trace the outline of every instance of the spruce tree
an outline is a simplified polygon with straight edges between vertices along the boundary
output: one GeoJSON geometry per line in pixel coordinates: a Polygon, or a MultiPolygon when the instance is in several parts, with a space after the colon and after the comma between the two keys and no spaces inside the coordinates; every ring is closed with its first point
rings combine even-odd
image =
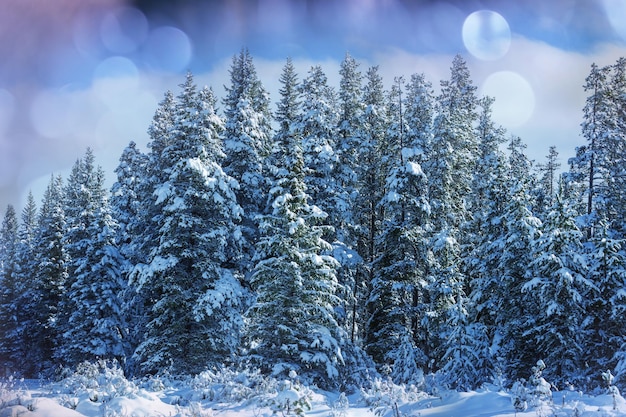
{"type": "Polygon", "coordinates": [[[18,279],[19,266],[17,261],[19,240],[18,233],[18,220],[15,208],[9,204],[6,209],[0,230],[0,311],[3,318],[0,324],[0,356],[6,369],[14,371],[20,368],[20,348],[21,343],[20,332],[21,306],[17,304],[20,294],[24,289],[18,279]]]}
{"type": "Polygon", "coordinates": [[[244,249],[240,267],[248,270],[258,233],[255,217],[264,212],[267,197],[264,193],[267,168],[265,162],[270,153],[271,129],[271,114],[269,108],[269,95],[258,78],[252,57],[247,49],[243,49],[239,54],[234,56],[230,70],[230,84],[226,89],[226,95],[223,101],[225,118],[223,133],[223,144],[225,155],[223,163],[224,172],[240,183],[240,188],[235,190],[238,202],[243,210],[242,228],[244,249]]]}
{"type": "Polygon", "coordinates": [[[583,323],[586,297],[594,287],[587,277],[587,264],[584,257],[582,243],[583,235],[575,223],[572,212],[562,200],[558,197],[543,226],[543,233],[532,245],[534,260],[529,266],[528,282],[524,285],[523,289],[539,308],[534,314],[528,314],[528,320],[523,327],[526,341],[535,346],[538,358],[543,359],[548,365],[544,372],[550,381],[557,383],[573,382],[581,379],[580,370],[584,368],[584,354],[583,323]]]}
{"type": "Polygon", "coordinates": [[[198,92],[189,73],[175,102],[171,128],[166,133],[169,145],[151,157],[165,181],[154,184],[150,211],[156,214],[152,220],[156,226],[154,246],[150,250],[146,264],[136,266],[131,277],[143,300],[146,315],[145,336],[135,351],[134,358],[141,374],[168,371],[185,374],[195,374],[210,366],[231,360],[239,338],[242,290],[235,271],[229,267],[237,260],[236,254],[241,234],[235,223],[241,214],[241,208],[236,202],[234,193],[237,183],[223,172],[217,161],[223,156],[219,135],[223,125],[214,110],[215,98],[209,89],[198,92]]]}
{"type": "Polygon", "coordinates": [[[44,194],[38,218],[35,240],[35,258],[36,268],[34,288],[37,294],[37,300],[34,306],[34,318],[36,324],[33,336],[32,357],[35,364],[37,373],[50,374],[54,369],[53,355],[60,343],[60,313],[59,309],[63,295],[66,290],[70,260],[67,251],[65,238],[66,226],[64,207],[63,181],[61,176],[52,176],[44,194]]]}
{"type": "Polygon", "coordinates": [[[276,160],[278,165],[274,167],[273,182],[270,192],[271,212],[260,217],[261,238],[257,244],[255,267],[250,281],[257,293],[256,301],[249,311],[247,336],[251,357],[265,372],[286,376],[293,369],[305,380],[326,388],[336,388],[340,381],[340,372],[344,364],[342,353],[344,335],[335,317],[335,307],[340,303],[335,294],[338,284],[336,276],[337,261],[324,253],[332,248],[322,237],[325,227],[318,225],[327,215],[314,205],[309,205],[304,182],[304,165],[301,138],[294,127],[297,98],[295,94],[295,75],[291,66],[287,65],[281,77],[281,98],[276,115],[279,129],[275,140],[282,156],[276,160]]]}
{"type": "Polygon", "coordinates": [[[112,216],[104,183],[104,174],[101,168],[93,165],[93,155],[89,149],[84,159],[78,161],[74,174],[70,178],[66,187],[68,195],[74,195],[76,199],[68,200],[65,213],[79,213],[71,219],[73,228],[81,231],[82,240],[72,240],[71,234],[67,239],[73,244],[67,246],[73,250],[72,265],[72,277],[65,292],[62,305],[65,310],[62,315],[67,318],[67,326],[63,328],[62,343],[55,352],[55,356],[68,365],[75,366],[84,361],[93,361],[97,359],[115,360],[123,364],[127,352],[126,343],[127,325],[124,320],[122,295],[125,291],[126,281],[122,273],[123,262],[116,245],[117,225],[112,216]]]}
{"type": "Polygon", "coordinates": [[[39,294],[37,290],[35,277],[37,269],[35,246],[35,241],[37,230],[37,209],[33,194],[29,192],[26,204],[22,211],[18,232],[17,261],[18,269],[16,273],[16,278],[20,288],[18,296],[14,302],[18,311],[17,320],[19,324],[14,342],[19,344],[17,355],[20,365],[22,377],[34,377],[38,368],[37,359],[34,355],[36,343],[34,336],[37,332],[36,310],[39,294]]]}

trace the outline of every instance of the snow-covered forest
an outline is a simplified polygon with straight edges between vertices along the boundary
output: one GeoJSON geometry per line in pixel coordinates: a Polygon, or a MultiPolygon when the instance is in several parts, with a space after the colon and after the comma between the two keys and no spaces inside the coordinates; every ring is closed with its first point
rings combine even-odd
{"type": "Polygon", "coordinates": [[[616,387],[626,387],[626,110],[626,58],[604,68],[593,65],[583,87],[587,94],[581,133],[587,142],[563,168],[553,146],[543,162],[529,161],[522,138],[510,135],[491,120],[492,98],[479,97],[464,58],[456,56],[437,93],[421,73],[395,78],[387,90],[376,66],[365,69],[348,54],[341,64],[339,89],[331,87],[319,65],[300,75],[288,59],[280,76],[280,95],[273,105],[247,49],[233,56],[229,83],[221,101],[210,87],[198,87],[189,73],[176,92],[166,92],[148,128],[150,140],[145,153],[131,142],[121,155],[112,189],[105,189],[105,176],[90,148],[77,160],[68,179],[53,174],[40,204],[31,196],[20,214],[8,205],[0,231],[0,359],[4,374],[28,378],[51,377],[100,360],[116,361],[129,379],[153,375],[197,376],[208,370],[255,370],[279,379],[295,373],[303,383],[338,392],[368,387],[379,377],[421,389],[427,383],[465,392],[497,380],[507,387],[532,375],[540,359],[542,375],[555,386],[590,391],[607,386],[602,374],[611,371],[616,387]]]}

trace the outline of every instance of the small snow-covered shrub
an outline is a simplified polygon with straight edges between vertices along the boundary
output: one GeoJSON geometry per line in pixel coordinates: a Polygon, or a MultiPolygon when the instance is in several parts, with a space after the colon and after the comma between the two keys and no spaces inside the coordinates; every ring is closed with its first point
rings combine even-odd
{"type": "Polygon", "coordinates": [[[312,410],[311,402],[312,394],[308,387],[304,386],[297,382],[297,376],[293,370],[290,374],[290,380],[285,380],[280,383],[277,394],[266,399],[266,404],[275,414],[279,414],[283,416],[305,416],[306,411],[312,410]]]}
{"type": "Polygon", "coordinates": [[[349,401],[346,395],[342,392],[339,396],[337,400],[332,404],[331,413],[331,417],[346,417],[347,410],[349,409],[349,401]]]}
{"type": "Polygon", "coordinates": [[[406,402],[416,402],[427,397],[429,395],[419,390],[415,385],[406,386],[394,384],[389,378],[385,379],[376,379],[368,389],[361,391],[361,396],[367,406],[377,415],[385,415],[390,410],[397,414],[397,405],[406,402]]]}
{"type": "Polygon", "coordinates": [[[0,410],[7,407],[16,405],[29,406],[32,402],[30,395],[23,384],[24,380],[11,376],[5,379],[0,379],[0,410]]]}
{"type": "Polygon", "coordinates": [[[69,394],[73,396],[80,397],[87,395],[92,402],[104,402],[112,398],[125,396],[129,397],[137,393],[138,389],[136,385],[132,382],[127,380],[117,362],[112,362],[101,360],[93,363],[89,362],[84,362],[78,365],[75,371],[51,387],[52,391],[58,394],[69,394]]]}
{"type": "Polygon", "coordinates": [[[238,371],[230,368],[224,368],[217,370],[207,370],[195,376],[191,381],[191,387],[194,391],[193,400],[198,401],[207,400],[225,402],[236,402],[245,401],[277,392],[278,382],[274,379],[263,375],[257,370],[249,370],[247,369],[238,371]]]}
{"type": "Polygon", "coordinates": [[[542,360],[538,360],[536,365],[531,368],[531,375],[528,381],[521,379],[514,383],[511,390],[511,400],[516,412],[522,412],[526,410],[529,405],[538,408],[542,407],[545,403],[551,401],[552,397],[552,385],[543,378],[542,373],[546,366],[542,360]]]}

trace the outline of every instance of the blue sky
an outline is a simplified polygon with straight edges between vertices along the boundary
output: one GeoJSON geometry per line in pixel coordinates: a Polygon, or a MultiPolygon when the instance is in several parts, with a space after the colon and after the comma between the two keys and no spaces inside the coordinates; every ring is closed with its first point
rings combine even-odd
{"type": "Polygon", "coordinates": [[[94,0],[3,0],[0,5],[0,142],[0,211],[9,203],[19,206],[30,188],[38,200],[52,172],[65,175],[77,157],[82,156],[87,146],[94,148],[97,160],[105,169],[110,183],[121,152],[131,139],[145,149],[147,128],[158,102],[168,88],[176,91],[187,70],[193,70],[198,83],[211,85],[219,96],[227,82],[231,57],[245,46],[253,53],[260,77],[276,101],[277,78],[287,56],[292,57],[301,76],[314,64],[321,64],[332,83],[338,84],[338,66],[347,51],[359,60],[363,71],[369,66],[378,64],[387,84],[396,76],[423,72],[436,88],[448,76],[452,57],[459,52],[466,58],[479,93],[497,96],[493,115],[510,133],[523,137],[531,157],[541,162],[550,145],[557,145],[563,166],[582,140],[578,132],[585,95],[581,88],[592,62],[607,66],[626,53],[626,3],[619,0],[556,0],[544,1],[484,0],[432,1],[389,0],[258,0],[254,1],[94,0]]]}

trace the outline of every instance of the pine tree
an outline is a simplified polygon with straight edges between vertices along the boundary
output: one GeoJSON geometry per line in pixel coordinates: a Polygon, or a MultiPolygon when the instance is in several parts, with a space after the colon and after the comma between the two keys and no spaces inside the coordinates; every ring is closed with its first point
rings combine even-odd
{"type": "Polygon", "coordinates": [[[360,124],[365,108],[362,98],[363,90],[362,83],[363,77],[359,69],[359,64],[348,52],[340,66],[340,84],[338,94],[339,115],[335,148],[337,160],[332,176],[335,180],[337,192],[335,196],[334,208],[330,210],[335,230],[334,255],[341,265],[338,276],[341,287],[348,291],[343,297],[345,304],[349,306],[346,315],[346,327],[349,328],[351,341],[356,342],[361,336],[366,318],[363,306],[367,288],[367,281],[364,277],[364,260],[358,252],[356,222],[354,210],[357,193],[357,156],[360,143],[360,124]]]}
{"type": "Polygon", "coordinates": [[[26,204],[22,210],[20,223],[18,231],[18,243],[16,257],[18,268],[16,272],[16,279],[19,284],[19,293],[14,302],[16,309],[18,326],[14,341],[19,344],[16,354],[20,364],[20,373],[26,377],[32,377],[36,375],[35,370],[39,368],[36,360],[33,356],[33,352],[36,342],[33,337],[37,332],[36,312],[38,296],[35,279],[37,268],[35,248],[35,241],[37,229],[37,209],[33,194],[29,192],[26,204]]]}
{"type": "Polygon", "coordinates": [[[541,221],[532,214],[528,190],[523,182],[518,182],[509,173],[508,184],[510,191],[501,224],[502,236],[493,243],[497,265],[493,272],[497,278],[494,298],[496,302],[492,309],[496,312],[494,319],[496,328],[494,337],[500,344],[500,353],[505,359],[505,372],[511,380],[527,377],[528,369],[537,362],[536,349],[528,345],[523,334],[525,323],[529,316],[533,316],[540,307],[521,290],[527,279],[526,274],[528,267],[534,258],[530,249],[533,243],[541,234],[541,221]]]}
{"type": "Polygon", "coordinates": [[[311,200],[329,215],[329,223],[339,223],[339,215],[336,211],[335,202],[340,190],[332,174],[337,170],[338,157],[335,151],[336,128],[338,120],[338,113],[336,107],[336,95],[334,91],[327,83],[327,78],[320,66],[314,66],[309,71],[307,77],[303,79],[299,87],[299,91],[301,98],[301,109],[296,128],[301,131],[304,163],[306,172],[304,180],[311,200]]]}
{"type": "Polygon", "coordinates": [[[593,379],[599,384],[597,377],[600,372],[607,369],[623,370],[615,373],[617,380],[622,384],[626,376],[623,371],[626,336],[622,323],[623,314],[626,310],[626,297],[623,290],[626,286],[626,259],[623,246],[623,240],[616,239],[610,236],[606,222],[600,220],[592,240],[588,255],[589,263],[588,278],[597,289],[585,294],[586,306],[586,314],[584,318],[585,330],[585,350],[584,357],[588,358],[589,366],[589,377],[593,379]]]}
{"type": "Polygon", "coordinates": [[[238,259],[236,254],[241,233],[235,223],[241,215],[241,209],[235,200],[236,182],[224,173],[217,161],[223,156],[219,135],[223,125],[214,110],[215,98],[208,88],[198,93],[189,73],[175,104],[171,128],[166,132],[168,145],[158,154],[151,155],[155,168],[161,170],[164,182],[154,184],[150,212],[157,213],[153,220],[156,227],[155,241],[145,264],[136,266],[131,276],[133,283],[142,294],[146,317],[145,336],[135,351],[134,359],[141,373],[162,372],[166,370],[177,373],[194,374],[213,364],[220,364],[230,360],[239,339],[242,290],[236,272],[230,268],[238,259]]]}
{"type": "Polygon", "coordinates": [[[365,108],[362,95],[362,74],[358,69],[359,63],[347,53],[340,67],[339,109],[340,108],[338,131],[338,138],[336,152],[338,156],[337,170],[334,174],[340,185],[342,192],[337,198],[336,208],[340,222],[337,226],[338,239],[352,248],[356,248],[356,238],[351,227],[356,224],[352,211],[356,194],[357,182],[357,168],[358,160],[357,155],[361,141],[360,134],[360,125],[365,108]]]}
{"type": "Polygon", "coordinates": [[[171,133],[174,124],[176,100],[172,92],[167,90],[158,106],[148,129],[150,140],[147,145],[150,151],[145,155],[130,145],[124,152],[117,170],[118,180],[112,187],[112,202],[116,218],[120,224],[118,240],[120,244],[119,249],[126,263],[123,273],[128,282],[128,288],[123,297],[125,306],[124,310],[125,320],[129,326],[127,360],[125,370],[131,375],[141,374],[134,352],[144,340],[149,313],[152,303],[152,295],[147,291],[140,291],[138,277],[149,261],[151,253],[160,240],[158,236],[160,213],[155,201],[154,192],[159,185],[167,182],[168,176],[164,152],[172,143],[171,133]]]}
{"type": "Polygon", "coordinates": [[[429,312],[426,327],[431,339],[427,344],[427,348],[438,367],[444,366],[442,362],[444,355],[457,342],[447,336],[457,331],[455,327],[464,325],[465,319],[460,319],[459,314],[466,314],[468,305],[466,289],[467,285],[462,263],[467,235],[460,232],[470,217],[467,198],[471,190],[471,180],[477,152],[477,142],[474,129],[476,100],[475,93],[476,87],[472,85],[466,64],[460,56],[456,56],[453,61],[450,80],[441,81],[441,94],[437,97],[438,111],[434,121],[432,144],[429,148],[425,168],[429,175],[429,200],[433,225],[431,246],[433,250],[433,262],[429,279],[429,312]]]}
{"type": "Polygon", "coordinates": [[[14,207],[9,204],[6,209],[0,230],[0,313],[4,319],[0,322],[0,356],[6,369],[13,371],[19,370],[20,364],[20,348],[21,342],[19,332],[21,313],[21,307],[17,304],[20,294],[24,290],[17,276],[19,268],[17,256],[19,240],[18,233],[18,218],[14,207]]]}
{"type": "MultiPolygon", "coordinates": [[[[464,259],[464,268],[469,278],[470,298],[473,304],[472,315],[468,320],[476,326],[481,326],[484,336],[479,340],[492,345],[496,334],[496,325],[499,305],[504,301],[497,298],[505,295],[502,291],[498,263],[502,254],[503,238],[502,228],[509,191],[506,180],[507,172],[506,157],[499,147],[505,142],[504,129],[495,125],[491,117],[491,107],[494,100],[488,96],[479,101],[481,111],[476,131],[478,139],[478,156],[472,184],[472,192],[468,207],[473,216],[466,226],[467,233],[472,237],[469,241],[470,249],[464,259]]],[[[484,381],[488,380],[495,374],[496,362],[495,355],[489,354],[485,346],[476,350],[487,356],[477,358],[482,364],[476,367],[477,379],[484,381]]],[[[476,331],[480,328],[476,327],[472,331],[476,331]]]]}
{"type": "Polygon", "coordinates": [[[547,212],[554,202],[556,197],[556,188],[559,170],[561,165],[558,161],[558,153],[555,146],[551,146],[545,162],[544,164],[538,164],[537,169],[540,175],[538,183],[539,187],[536,198],[537,202],[535,211],[539,218],[544,218],[543,213],[547,214],[547,212]]]}
{"type": "Polygon", "coordinates": [[[226,96],[223,101],[225,117],[223,136],[224,149],[226,156],[223,162],[224,172],[240,182],[240,188],[236,190],[237,200],[243,210],[242,230],[244,239],[244,255],[241,268],[250,269],[249,261],[253,255],[254,243],[259,235],[254,218],[263,212],[267,197],[264,195],[266,170],[265,161],[270,152],[271,128],[271,116],[269,108],[269,95],[258,78],[252,58],[248,50],[244,49],[239,54],[234,56],[230,70],[230,86],[226,88],[226,96]]]}
{"type": "Polygon", "coordinates": [[[276,116],[280,128],[276,138],[282,157],[276,161],[281,163],[275,167],[273,184],[270,191],[272,212],[260,218],[261,238],[257,244],[256,264],[250,280],[257,293],[257,300],[248,312],[248,343],[252,360],[258,363],[262,369],[275,375],[286,375],[294,369],[302,378],[326,388],[337,387],[340,380],[340,371],[344,364],[342,354],[343,334],[336,320],[334,310],[340,300],[334,295],[338,285],[336,275],[337,261],[324,253],[332,248],[322,237],[325,227],[317,225],[327,215],[318,208],[309,204],[304,183],[304,165],[301,138],[293,127],[296,98],[294,89],[295,79],[293,68],[287,65],[281,77],[281,98],[276,116]]]}
{"type": "Polygon", "coordinates": [[[391,365],[391,376],[396,383],[419,383],[422,368],[426,365],[425,353],[415,345],[422,332],[420,326],[423,313],[420,308],[424,300],[424,289],[429,262],[428,253],[428,217],[430,209],[427,199],[427,179],[418,162],[419,154],[414,148],[420,144],[408,142],[401,153],[409,157],[397,159],[387,178],[385,189],[386,193],[380,203],[387,214],[380,236],[376,240],[376,249],[379,254],[373,265],[374,277],[370,285],[371,291],[367,303],[369,314],[367,326],[366,349],[379,365],[387,364],[391,365]]]}
{"type": "Polygon", "coordinates": [[[50,181],[45,191],[39,215],[35,239],[35,262],[37,266],[35,277],[34,290],[37,295],[33,313],[36,326],[33,335],[32,356],[37,372],[49,373],[54,369],[53,355],[60,343],[59,307],[67,284],[70,259],[67,252],[65,240],[66,225],[64,207],[65,196],[63,190],[63,181],[61,176],[52,176],[50,181]]]}
{"type": "Polygon", "coordinates": [[[532,314],[528,315],[529,321],[524,324],[524,336],[537,348],[537,356],[551,365],[544,371],[550,380],[556,383],[572,382],[581,378],[580,371],[584,366],[583,322],[586,296],[594,287],[587,277],[587,265],[582,253],[582,234],[576,225],[571,211],[559,196],[543,227],[543,233],[533,244],[534,261],[529,265],[529,280],[523,288],[540,308],[532,314]]]}
{"type": "Polygon", "coordinates": [[[89,149],[84,158],[78,161],[74,173],[70,178],[66,187],[68,195],[74,195],[75,199],[68,203],[65,213],[79,213],[77,217],[70,218],[75,230],[79,230],[83,240],[72,240],[71,234],[68,240],[73,243],[67,247],[74,252],[72,260],[72,276],[65,294],[62,306],[67,310],[62,314],[67,317],[67,326],[63,330],[63,342],[54,355],[69,366],[75,366],[84,361],[93,361],[97,359],[114,359],[123,364],[127,350],[125,345],[127,329],[123,314],[122,295],[125,291],[126,282],[122,272],[123,262],[116,245],[117,225],[112,216],[104,183],[104,174],[101,168],[93,165],[93,154],[89,149]]]}

